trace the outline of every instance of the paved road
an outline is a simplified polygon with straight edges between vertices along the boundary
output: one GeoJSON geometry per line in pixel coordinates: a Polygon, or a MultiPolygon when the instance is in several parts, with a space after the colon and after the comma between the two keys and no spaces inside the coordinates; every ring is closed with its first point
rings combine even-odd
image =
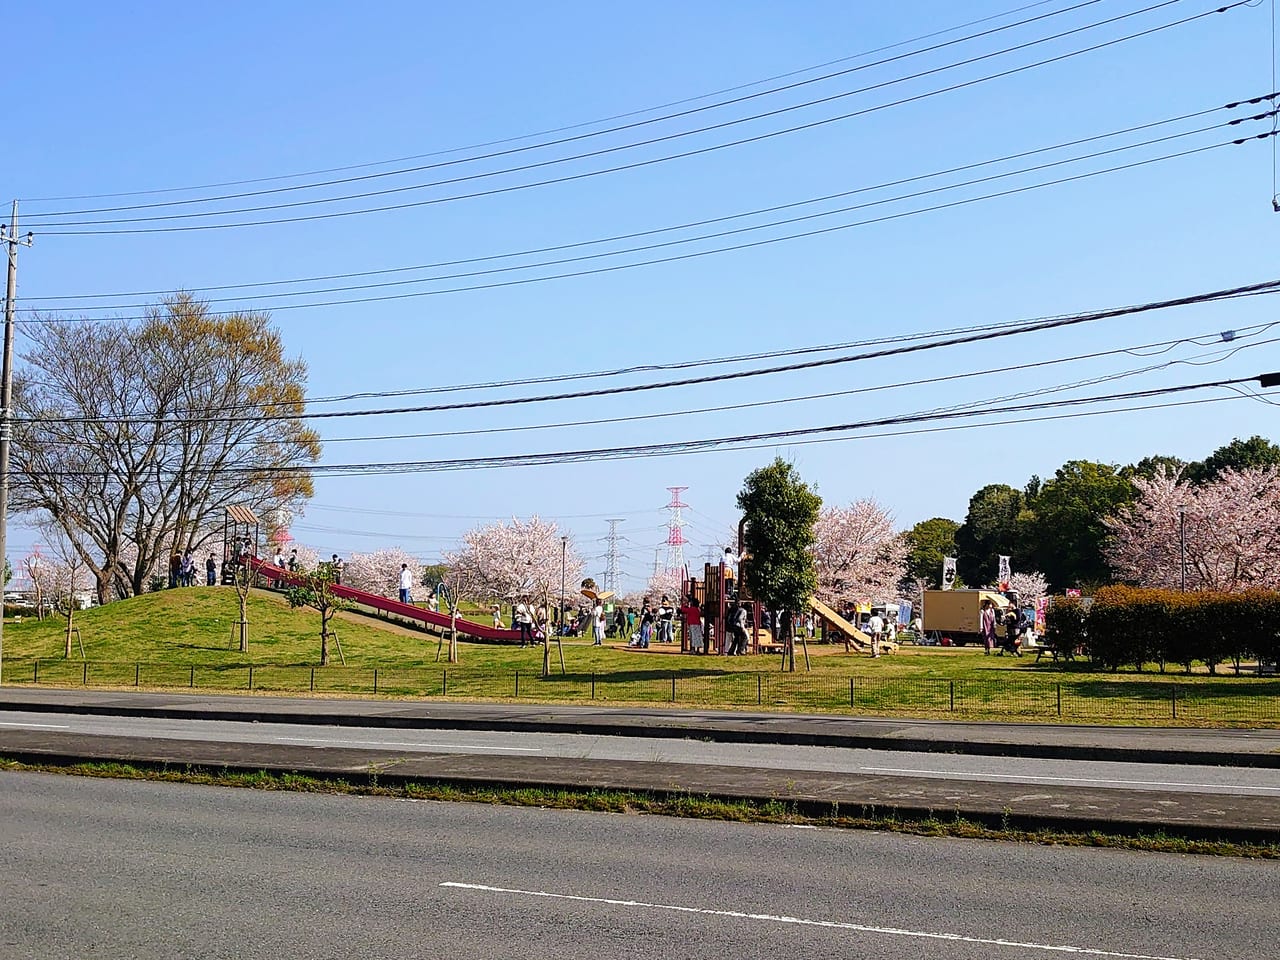
{"type": "Polygon", "coordinates": [[[273,696],[20,687],[0,687],[0,712],[29,710],[162,718],[218,719],[350,726],[359,728],[513,730],[685,739],[690,737],[717,741],[855,747],[1064,759],[1098,759],[1280,768],[1280,729],[1214,729],[1093,726],[954,721],[686,709],[572,704],[476,703],[450,701],[273,696]]]}
{"type": "Polygon", "coordinates": [[[0,714],[0,730],[51,730],[83,735],[262,744],[287,744],[329,748],[369,748],[409,753],[450,753],[499,757],[507,755],[748,767],[778,771],[793,770],[835,772],[967,781],[1082,786],[1110,789],[1273,797],[1280,803],[1280,769],[1033,759],[827,747],[709,742],[703,741],[509,731],[427,730],[309,726],[301,728],[294,724],[97,716],[13,711],[0,714]]]}
{"type": "Polygon", "coordinates": [[[1273,955],[1280,931],[1274,900],[1280,863],[920,838],[882,834],[458,804],[419,803],[9,773],[0,779],[0,956],[39,960],[78,958],[242,958],[422,957],[596,960],[706,957],[733,960],[868,956],[890,960],[992,960],[1062,956],[1064,946],[1080,957],[1252,960],[1273,955]]]}

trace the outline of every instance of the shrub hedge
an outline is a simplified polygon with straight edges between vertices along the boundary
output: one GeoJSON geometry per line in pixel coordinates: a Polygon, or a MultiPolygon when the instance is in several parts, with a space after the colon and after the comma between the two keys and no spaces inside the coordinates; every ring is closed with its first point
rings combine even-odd
{"type": "Polygon", "coordinates": [[[1146,663],[1181,664],[1188,672],[1197,660],[1216,673],[1216,665],[1228,661],[1256,660],[1274,663],[1280,656],[1280,593],[1260,590],[1233,593],[1191,592],[1118,586],[1100,588],[1091,599],[1056,598],[1047,613],[1046,642],[1061,653],[1082,651],[1100,666],[1114,670],[1130,664],[1140,670],[1146,663]]]}

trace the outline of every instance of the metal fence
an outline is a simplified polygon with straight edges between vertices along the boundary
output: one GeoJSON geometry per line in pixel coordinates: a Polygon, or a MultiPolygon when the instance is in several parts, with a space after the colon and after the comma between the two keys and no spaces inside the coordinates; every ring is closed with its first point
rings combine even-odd
{"type": "Polygon", "coordinates": [[[58,658],[8,661],[5,683],[338,694],[554,702],[610,702],[846,714],[1016,720],[1115,720],[1146,722],[1280,724],[1280,680],[1244,677],[1196,678],[1190,680],[1065,678],[1060,682],[1021,678],[951,680],[837,676],[823,673],[642,671],[541,676],[536,672],[478,670],[452,666],[408,667],[362,667],[255,664],[232,666],[138,662],[81,661],[58,658]]]}

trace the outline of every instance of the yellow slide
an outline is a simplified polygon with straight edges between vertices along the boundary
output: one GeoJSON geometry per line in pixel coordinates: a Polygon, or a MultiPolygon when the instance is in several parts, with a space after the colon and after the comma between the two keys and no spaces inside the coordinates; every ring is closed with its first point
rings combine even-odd
{"type": "Polygon", "coordinates": [[[842,635],[846,642],[861,652],[870,652],[872,648],[872,640],[868,635],[859,630],[814,596],[810,601],[810,607],[817,615],[834,627],[836,632],[842,635]]]}

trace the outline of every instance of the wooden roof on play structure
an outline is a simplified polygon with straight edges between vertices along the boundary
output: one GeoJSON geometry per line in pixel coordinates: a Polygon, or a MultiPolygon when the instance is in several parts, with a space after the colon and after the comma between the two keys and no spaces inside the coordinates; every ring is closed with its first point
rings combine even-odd
{"type": "Polygon", "coordinates": [[[226,510],[227,515],[234,523],[258,525],[259,520],[252,510],[245,506],[241,505],[227,505],[226,510]]]}

